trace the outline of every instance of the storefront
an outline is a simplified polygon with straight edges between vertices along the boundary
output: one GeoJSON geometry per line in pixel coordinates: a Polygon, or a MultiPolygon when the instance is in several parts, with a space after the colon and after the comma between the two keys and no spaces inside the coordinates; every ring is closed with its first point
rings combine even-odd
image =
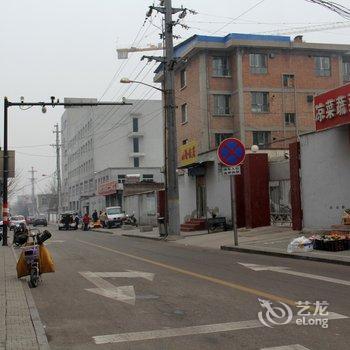
{"type": "Polygon", "coordinates": [[[230,207],[230,189],[229,178],[221,174],[221,165],[218,164],[216,152],[215,150],[198,155],[198,147],[197,142],[193,141],[179,147],[179,186],[180,208],[180,218],[181,222],[185,222],[189,217],[196,218],[205,218],[210,215],[210,212],[214,210],[229,220],[231,216],[230,207]]]}
{"type": "Polygon", "coordinates": [[[117,182],[117,181],[112,180],[100,184],[97,191],[99,196],[104,196],[105,198],[105,205],[106,207],[117,206],[121,206],[123,205],[123,201],[122,188],[123,184],[117,182]]]}

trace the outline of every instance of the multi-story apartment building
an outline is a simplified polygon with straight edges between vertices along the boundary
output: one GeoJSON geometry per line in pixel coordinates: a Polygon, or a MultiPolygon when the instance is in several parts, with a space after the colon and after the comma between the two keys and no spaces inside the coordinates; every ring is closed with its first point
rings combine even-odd
{"type": "MultiPolygon", "coordinates": [[[[121,196],[122,186],[116,186],[119,178],[128,174],[145,174],[157,181],[162,181],[161,167],[163,166],[163,125],[161,101],[155,100],[127,100],[133,105],[117,106],[75,107],[67,107],[61,118],[62,140],[62,209],[79,211],[101,209],[106,203],[106,195],[108,204],[114,205],[121,204],[121,196]],[[107,187],[109,191],[103,191],[100,187],[107,187]],[[100,207],[92,208],[97,202],[100,207]],[[106,169],[113,168],[113,174],[106,169]],[[111,182],[116,184],[111,186],[111,182]]],[[[64,102],[97,102],[96,99],[69,99],[64,102]]]]}
{"type": "MultiPolygon", "coordinates": [[[[182,217],[197,211],[197,216],[205,216],[206,208],[219,207],[225,216],[230,216],[230,209],[228,205],[224,208],[222,203],[230,203],[228,178],[220,174],[215,151],[222,140],[230,136],[240,138],[249,150],[254,143],[261,149],[287,149],[289,143],[295,141],[297,135],[314,130],[315,126],[313,115],[313,96],[319,93],[350,81],[350,45],[308,43],[303,41],[301,35],[292,40],[287,36],[254,35],[246,34],[229,34],[223,37],[195,35],[175,47],[175,56],[180,59],[175,74],[177,139],[179,150],[179,166],[187,168],[190,177],[180,178],[181,213],[182,217]]],[[[155,81],[162,81],[162,71],[159,67],[156,72],[155,81]]]]}

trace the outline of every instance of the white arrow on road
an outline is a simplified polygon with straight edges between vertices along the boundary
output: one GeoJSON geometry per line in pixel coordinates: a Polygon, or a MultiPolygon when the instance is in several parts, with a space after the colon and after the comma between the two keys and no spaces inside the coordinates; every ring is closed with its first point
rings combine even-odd
{"type": "Polygon", "coordinates": [[[143,278],[152,282],[154,278],[154,274],[152,273],[128,270],[127,272],[79,272],[80,274],[96,286],[98,288],[85,289],[88,291],[106,297],[133,305],[135,305],[135,299],[136,299],[134,287],[132,285],[128,286],[116,286],[102,278],[143,278]]]}
{"type": "Polygon", "coordinates": [[[350,286],[350,281],[343,280],[317,275],[299,272],[291,270],[290,271],[288,267],[272,266],[268,266],[255,264],[245,263],[239,263],[239,264],[248,268],[254,271],[270,271],[287,274],[296,276],[309,278],[324,281],[343,285],[350,286]]]}

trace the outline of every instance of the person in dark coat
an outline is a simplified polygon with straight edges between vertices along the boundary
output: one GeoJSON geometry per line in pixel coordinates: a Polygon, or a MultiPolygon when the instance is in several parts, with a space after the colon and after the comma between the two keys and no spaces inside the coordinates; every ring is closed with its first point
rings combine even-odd
{"type": "Polygon", "coordinates": [[[92,218],[93,222],[97,222],[98,220],[98,214],[96,209],[95,209],[92,215],[92,218]]]}

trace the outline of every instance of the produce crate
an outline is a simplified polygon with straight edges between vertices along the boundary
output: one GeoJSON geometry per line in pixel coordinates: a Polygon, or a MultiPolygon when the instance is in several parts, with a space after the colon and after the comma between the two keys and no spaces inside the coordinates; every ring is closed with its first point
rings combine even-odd
{"type": "Polygon", "coordinates": [[[345,239],[341,239],[339,240],[330,240],[324,241],[324,249],[321,250],[323,250],[335,252],[340,251],[347,250],[347,243],[345,239]]]}

